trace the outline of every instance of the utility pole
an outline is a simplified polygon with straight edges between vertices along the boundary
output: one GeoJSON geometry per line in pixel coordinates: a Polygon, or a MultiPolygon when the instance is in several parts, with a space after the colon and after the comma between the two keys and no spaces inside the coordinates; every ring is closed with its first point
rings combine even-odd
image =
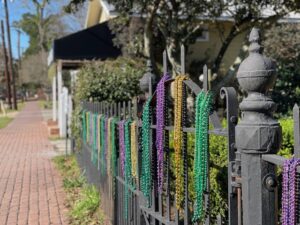
{"type": "Polygon", "coordinates": [[[4,0],[4,5],[6,21],[7,34],[8,46],[9,67],[10,72],[10,76],[12,89],[13,105],[13,109],[17,110],[18,106],[17,108],[16,90],[15,81],[15,77],[13,69],[13,59],[12,52],[11,39],[9,21],[9,16],[7,0],[4,0]]]}
{"type": "Polygon", "coordinates": [[[11,94],[11,88],[9,72],[8,67],[8,60],[6,48],[5,35],[4,24],[2,19],[1,22],[1,34],[2,44],[4,60],[5,76],[6,80],[7,92],[8,104],[10,109],[12,109],[11,94]]]}
{"type": "Polygon", "coordinates": [[[16,30],[18,34],[18,45],[17,43],[18,47],[18,56],[19,64],[19,68],[21,68],[21,49],[20,45],[21,39],[20,41],[21,37],[21,31],[18,29],[16,29],[16,30]]]}

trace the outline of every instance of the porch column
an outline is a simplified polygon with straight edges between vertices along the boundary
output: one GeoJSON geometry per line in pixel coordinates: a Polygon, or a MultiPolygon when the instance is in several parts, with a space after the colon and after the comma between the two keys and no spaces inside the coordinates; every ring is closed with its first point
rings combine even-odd
{"type": "Polygon", "coordinates": [[[62,116],[63,112],[62,107],[62,76],[62,66],[61,61],[58,61],[57,70],[57,74],[58,96],[58,123],[60,131],[60,135],[61,134],[62,126],[62,116]]]}
{"type": "Polygon", "coordinates": [[[57,90],[56,79],[56,74],[53,78],[52,85],[52,105],[53,105],[52,109],[53,113],[52,111],[53,115],[53,121],[55,121],[56,123],[57,119],[57,92],[56,88],[57,90]]]}

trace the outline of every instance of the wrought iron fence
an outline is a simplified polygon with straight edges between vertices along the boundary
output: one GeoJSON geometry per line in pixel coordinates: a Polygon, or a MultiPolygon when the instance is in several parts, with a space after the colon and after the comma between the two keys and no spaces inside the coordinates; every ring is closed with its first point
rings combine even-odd
{"type": "MultiPolygon", "coordinates": [[[[189,79],[182,79],[181,117],[176,119],[181,120],[182,144],[181,142],[183,178],[183,198],[182,205],[176,204],[176,178],[174,178],[174,171],[180,162],[174,159],[174,146],[169,145],[174,138],[174,104],[174,100],[171,96],[172,84],[175,79],[166,79],[165,84],[164,107],[163,116],[164,120],[162,137],[164,141],[163,166],[163,181],[159,180],[158,174],[159,170],[156,133],[159,125],[155,116],[158,92],[151,93],[152,83],[148,83],[149,104],[152,111],[149,136],[149,150],[148,154],[151,160],[148,169],[150,175],[151,195],[146,196],[142,186],[144,181],[140,179],[145,171],[143,152],[143,124],[139,105],[144,104],[136,98],[131,101],[114,103],[102,102],[82,102],[83,118],[83,149],[78,155],[79,163],[86,172],[88,180],[100,187],[102,199],[102,206],[114,224],[121,225],[132,224],[136,225],[151,224],[167,225],[212,224],[209,211],[210,190],[209,179],[203,196],[205,213],[201,220],[193,220],[193,216],[196,206],[192,185],[195,180],[189,171],[193,170],[193,166],[189,161],[194,161],[193,154],[189,149],[194,149],[194,143],[189,142],[188,138],[195,135],[195,108],[197,96],[202,92],[207,93],[209,85],[209,73],[205,65],[203,71],[204,79],[202,88],[189,79]],[[124,161],[130,164],[130,180],[124,170],[124,161]],[[130,148],[130,156],[122,155],[125,148],[130,148]],[[131,161],[136,153],[135,167],[131,161]],[[159,189],[161,181],[163,187],[159,189]]],[[[286,159],[275,154],[279,149],[281,138],[279,123],[271,117],[274,105],[271,99],[265,95],[267,91],[273,84],[273,68],[271,64],[265,63],[266,67],[261,67],[260,61],[267,60],[260,55],[259,35],[255,28],[250,35],[251,46],[249,60],[242,64],[238,73],[238,78],[243,87],[250,95],[240,104],[241,114],[241,120],[238,125],[238,104],[236,92],[233,87],[225,87],[220,90],[220,97],[225,100],[226,112],[226,127],[222,126],[221,119],[213,108],[209,113],[209,126],[208,135],[226,136],[227,140],[228,160],[228,218],[222,221],[219,215],[214,223],[235,225],[262,224],[266,225],[277,224],[279,215],[278,210],[278,182],[275,165],[282,165],[286,159]]],[[[299,109],[296,105],[294,109],[295,131],[295,157],[300,157],[299,124],[299,109]]],[[[185,74],[184,63],[184,48],[182,54],[182,74],[185,74]]],[[[167,73],[166,58],[164,54],[164,72],[167,73]]],[[[299,211],[298,193],[294,200],[299,211]]],[[[209,159],[206,167],[209,171],[209,159]]]]}

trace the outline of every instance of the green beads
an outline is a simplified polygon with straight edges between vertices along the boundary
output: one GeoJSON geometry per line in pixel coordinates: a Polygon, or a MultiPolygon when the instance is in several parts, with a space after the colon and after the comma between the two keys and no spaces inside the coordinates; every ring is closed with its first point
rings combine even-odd
{"type": "Polygon", "coordinates": [[[195,222],[203,219],[204,213],[204,193],[207,189],[208,171],[208,138],[209,118],[209,114],[211,109],[212,99],[212,94],[209,92],[206,93],[202,92],[197,95],[196,101],[196,111],[195,132],[196,130],[195,139],[194,164],[194,186],[196,195],[195,198],[194,210],[193,221],[195,222]]]}
{"type": "Polygon", "coordinates": [[[150,145],[150,137],[149,139],[150,131],[151,117],[150,100],[148,100],[145,105],[144,108],[142,116],[142,158],[141,181],[141,190],[147,200],[148,206],[150,206],[151,196],[151,186],[152,182],[151,180],[151,176],[150,145]]]}

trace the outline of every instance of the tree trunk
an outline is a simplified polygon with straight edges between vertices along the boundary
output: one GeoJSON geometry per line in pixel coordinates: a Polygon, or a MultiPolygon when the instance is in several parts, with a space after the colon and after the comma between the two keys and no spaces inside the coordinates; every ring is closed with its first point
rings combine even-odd
{"type": "Polygon", "coordinates": [[[171,37],[167,42],[166,46],[167,50],[168,58],[172,66],[172,76],[174,77],[181,73],[180,53],[180,47],[179,40],[176,40],[176,38],[171,37]]]}
{"type": "Polygon", "coordinates": [[[146,22],[144,28],[144,53],[145,57],[149,59],[151,62],[153,70],[155,75],[159,77],[159,71],[156,64],[154,53],[153,38],[153,28],[154,18],[156,14],[160,1],[161,0],[158,0],[154,2],[152,7],[146,19],[145,18],[146,22]]]}
{"type": "Polygon", "coordinates": [[[221,49],[219,51],[218,55],[216,59],[213,67],[213,71],[214,73],[218,73],[219,70],[223,59],[226,52],[228,48],[233,40],[237,35],[237,33],[236,26],[233,26],[229,34],[226,38],[222,45],[221,49]]]}

